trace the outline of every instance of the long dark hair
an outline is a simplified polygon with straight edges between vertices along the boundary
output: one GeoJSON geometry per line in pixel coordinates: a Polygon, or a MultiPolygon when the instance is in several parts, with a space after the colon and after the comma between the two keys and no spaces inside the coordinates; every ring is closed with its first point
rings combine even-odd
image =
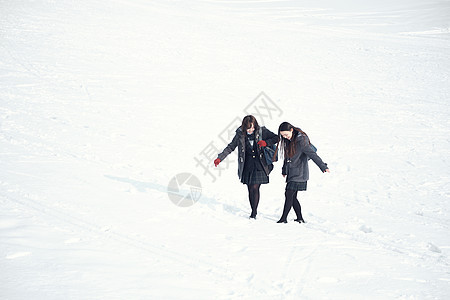
{"type": "Polygon", "coordinates": [[[308,142],[310,143],[309,139],[306,133],[299,128],[294,126],[291,124],[287,122],[282,122],[284,123],[281,123],[278,130],[279,142],[276,149],[274,157],[277,153],[279,148],[280,148],[282,154],[285,155],[290,158],[294,156],[296,152],[296,145],[297,139],[299,135],[307,137],[308,142]],[[285,139],[287,138],[282,137],[281,132],[284,131],[291,131],[289,130],[293,129],[292,136],[291,140],[285,139]]]}
{"type": "Polygon", "coordinates": [[[259,130],[259,126],[257,121],[255,117],[252,115],[248,115],[243,118],[243,119],[241,127],[243,133],[245,133],[247,129],[251,128],[252,123],[254,126],[255,131],[259,130]]]}

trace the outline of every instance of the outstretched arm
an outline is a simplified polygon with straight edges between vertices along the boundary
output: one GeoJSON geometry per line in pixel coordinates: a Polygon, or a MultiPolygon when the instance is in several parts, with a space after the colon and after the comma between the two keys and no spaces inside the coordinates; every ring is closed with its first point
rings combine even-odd
{"type": "Polygon", "coordinates": [[[225,148],[222,152],[218,154],[218,159],[220,159],[220,161],[223,161],[230,153],[234,151],[238,144],[238,140],[239,138],[237,133],[236,133],[233,139],[225,148]]]}
{"type": "Polygon", "coordinates": [[[316,165],[320,168],[322,172],[330,172],[326,163],[324,163],[320,157],[319,157],[310,144],[308,137],[304,136],[303,137],[300,142],[301,150],[304,153],[311,159],[313,160],[316,165]]]}

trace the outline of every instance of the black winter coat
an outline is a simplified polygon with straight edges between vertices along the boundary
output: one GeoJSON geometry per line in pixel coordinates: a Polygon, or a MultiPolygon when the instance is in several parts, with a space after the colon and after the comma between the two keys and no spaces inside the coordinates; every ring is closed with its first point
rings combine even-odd
{"type": "Polygon", "coordinates": [[[324,173],[327,168],[328,170],[327,164],[323,162],[321,158],[317,155],[315,151],[311,146],[308,137],[304,135],[298,134],[296,142],[296,151],[293,157],[290,158],[285,155],[284,162],[282,170],[282,175],[287,175],[286,182],[304,182],[309,180],[309,175],[308,158],[312,159],[315,163],[324,173]]]}
{"type": "MultiPolygon", "coordinates": [[[[246,141],[245,143],[246,134],[243,133],[241,127],[236,130],[236,134],[232,140],[218,156],[218,158],[222,161],[232,152],[238,147],[238,174],[240,180],[243,173],[245,161],[245,153],[246,141]]],[[[279,140],[278,136],[263,126],[261,126],[262,132],[261,137],[258,129],[255,129],[255,144],[262,140],[266,142],[268,146],[276,144],[279,140]]],[[[268,176],[271,170],[267,164],[264,155],[262,148],[256,146],[257,150],[257,154],[263,168],[268,176]]]]}

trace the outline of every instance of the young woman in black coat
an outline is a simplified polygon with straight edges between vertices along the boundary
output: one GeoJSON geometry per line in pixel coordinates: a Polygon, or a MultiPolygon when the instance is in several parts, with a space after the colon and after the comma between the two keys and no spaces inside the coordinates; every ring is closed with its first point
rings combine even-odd
{"type": "Polygon", "coordinates": [[[282,175],[286,178],[285,201],[283,212],[281,218],[277,223],[287,223],[287,217],[290,211],[292,206],[297,216],[296,222],[304,223],[300,204],[297,198],[297,191],[306,191],[309,176],[308,159],[312,159],[316,165],[320,168],[322,172],[330,172],[326,163],[317,155],[315,150],[311,144],[306,133],[299,128],[295,127],[288,122],[284,122],[279,125],[278,133],[280,140],[279,148],[280,148],[284,155],[284,162],[282,170],[282,175]]]}
{"type": "Polygon", "coordinates": [[[272,164],[268,165],[264,156],[263,147],[274,145],[278,142],[279,138],[278,136],[263,126],[260,127],[255,117],[250,115],[243,118],[242,124],[237,130],[233,139],[223,151],[218,156],[214,161],[215,167],[222,161],[232,152],[238,147],[238,176],[242,183],[247,185],[250,205],[252,210],[250,218],[256,218],[260,195],[260,188],[261,184],[269,183],[269,174],[273,168],[272,164]]]}

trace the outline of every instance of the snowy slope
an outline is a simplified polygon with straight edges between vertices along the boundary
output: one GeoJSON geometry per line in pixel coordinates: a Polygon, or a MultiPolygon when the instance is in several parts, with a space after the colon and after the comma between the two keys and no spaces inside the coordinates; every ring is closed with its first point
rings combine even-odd
{"type": "Polygon", "coordinates": [[[306,1],[172,1],[112,0],[79,1],[21,0],[0,3],[0,299],[448,299],[450,295],[450,170],[450,105],[450,46],[449,31],[450,1],[306,1]],[[220,172],[212,167],[212,159],[226,144],[222,133],[248,112],[255,113],[253,102],[263,90],[278,110],[258,118],[273,132],[283,120],[305,129],[332,173],[323,175],[312,162],[308,191],[299,195],[307,224],[297,224],[292,212],[288,224],[275,224],[282,212],[284,188],[280,162],[276,164],[268,185],[262,185],[258,219],[250,221],[246,187],[237,180],[235,155],[230,155],[220,172]],[[170,202],[167,185],[179,173],[191,173],[201,182],[201,197],[193,206],[179,207],[170,202]],[[209,163],[205,171],[197,161],[209,163]]]}

